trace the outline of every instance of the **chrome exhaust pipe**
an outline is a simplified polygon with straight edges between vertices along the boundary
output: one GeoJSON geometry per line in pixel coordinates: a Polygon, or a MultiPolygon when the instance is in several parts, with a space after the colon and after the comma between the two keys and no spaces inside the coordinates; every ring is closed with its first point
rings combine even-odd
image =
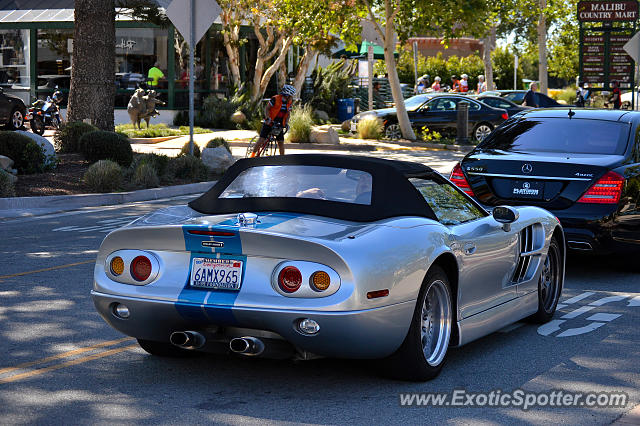
{"type": "Polygon", "coordinates": [[[206,340],[204,336],[198,332],[194,331],[179,331],[173,332],[170,336],[170,342],[174,345],[180,347],[184,349],[198,349],[204,346],[206,340]]]}
{"type": "Polygon", "coordinates": [[[229,343],[229,347],[232,352],[248,356],[257,356],[263,353],[265,349],[264,343],[260,339],[250,336],[245,337],[240,337],[231,339],[229,343]]]}

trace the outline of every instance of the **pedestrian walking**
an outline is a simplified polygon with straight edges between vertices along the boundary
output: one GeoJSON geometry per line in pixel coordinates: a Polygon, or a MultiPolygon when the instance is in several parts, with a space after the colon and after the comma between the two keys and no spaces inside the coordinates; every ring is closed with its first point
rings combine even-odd
{"type": "Polygon", "coordinates": [[[535,82],[531,82],[528,90],[525,95],[522,105],[537,108],[539,107],[538,101],[538,97],[536,93],[537,89],[537,83],[535,82]]]}
{"type": "Polygon", "coordinates": [[[621,92],[620,90],[618,81],[613,80],[612,83],[613,88],[612,93],[610,100],[613,104],[613,108],[616,109],[621,109],[621,92]]]}
{"type": "Polygon", "coordinates": [[[158,86],[158,82],[160,78],[161,79],[165,77],[165,76],[161,69],[159,68],[160,66],[159,62],[156,61],[153,67],[149,69],[148,74],[148,81],[149,79],[148,85],[154,88],[158,86]]]}
{"type": "Polygon", "coordinates": [[[480,75],[478,76],[477,93],[479,94],[483,93],[487,91],[487,86],[484,75],[480,75]]]}
{"type": "Polygon", "coordinates": [[[460,92],[460,82],[456,75],[452,75],[451,78],[451,83],[452,83],[451,87],[451,91],[454,92],[460,92]]]}
{"type": "Polygon", "coordinates": [[[439,92],[441,89],[441,79],[438,75],[434,78],[434,82],[431,86],[432,90],[435,92],[439,92]]]}
{"type": "Polygon", "coordinates": [[[469,90],[468,74],[462,74],[461,77],[460,83],[460,87],[459,91],[462,93],[467,93],[469,90]]]}

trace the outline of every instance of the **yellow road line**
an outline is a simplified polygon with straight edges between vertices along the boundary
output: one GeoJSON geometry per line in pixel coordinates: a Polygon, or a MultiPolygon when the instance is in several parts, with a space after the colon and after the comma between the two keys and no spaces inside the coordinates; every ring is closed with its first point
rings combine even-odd
{"type": "Polygon", "coordinates": [[[85,261],[79,262],[47,268],[31,271],[12,274],[8,275],[0,276],[0,280],[3,279],[26,275],[31,274],[48,271],[76,266],[95,262],[95,260],[89,260],[85,261]]]}
{"type": "Polygon", "coordinates": [[[0,380],[0,384],[17,381],[22,379],[39,375],[52,371],[79,364],[112,355],[131,349],[139,347],[136,344],[113,349],[91,355],[48,367],[35,370],[19,374],[6,378],[0,380]]]}
{"type": "Polygon", "coordinates": [[[104,342],[91,346],[77,349],[55,355],[38,360],[28,362],[12,367],[0,369],[0,374],[4,374],[9,372],[26,368],[39,364],[43,364],[47,362],[80,354],[104,347],[116,345],[124,342],[134,340],[130,337],[126,337],[120,339],[104,342]]]}

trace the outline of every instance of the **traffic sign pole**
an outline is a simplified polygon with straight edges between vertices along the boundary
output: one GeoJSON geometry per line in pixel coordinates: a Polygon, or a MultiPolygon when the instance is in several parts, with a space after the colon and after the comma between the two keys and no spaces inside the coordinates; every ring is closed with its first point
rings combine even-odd
{"type": "Polygon", "coordinates": [[[194,128],[194,82],[195,78],[194,71],[194,51],[196,46],[195,39],[195,0],[190,0],[190,10],[191,14],[190,33],[189,78],[189,124],[190,128],[189,133],[190,134],[189,151],[192,156],[194,151],[194,142],[193,138],[194,128]]]}

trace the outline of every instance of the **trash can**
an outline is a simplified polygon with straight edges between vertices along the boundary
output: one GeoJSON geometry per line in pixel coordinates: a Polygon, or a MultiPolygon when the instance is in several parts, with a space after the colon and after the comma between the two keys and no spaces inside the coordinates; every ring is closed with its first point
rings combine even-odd
{"type": "Polygon", "coordinates": [[[354,115],[355,108],[354,103],[354,98],[346,98],[342,99],[337,99],[337,110],[338,120],[341,122],[351,119],[354,115]]]}

